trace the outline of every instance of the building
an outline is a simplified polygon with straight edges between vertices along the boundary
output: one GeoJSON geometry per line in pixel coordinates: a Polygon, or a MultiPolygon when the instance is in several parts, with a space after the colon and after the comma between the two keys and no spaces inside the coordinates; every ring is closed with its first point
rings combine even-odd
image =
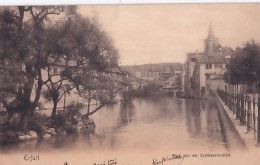
{"type": "Polygon", "coordinates": [[[137,77],[145,82],[152,82],[161,86],[161,91],[164,93],[176,94],[184,91],[182,87],[184,82],[183,79],[183,64],[179,63],[160,63],[156,64],[147,64],[139,65],[127,66],[123,66],[123,69],[127,71],[132,75],[136,77],[137,77]]]}
{"type": "Polygon", "coordinates": [[[203,55],[203,53],[199,53],[198,52],[194,53],[187,53],[187,57],[186,61],[184,65],[184,91],[187,96],[193,96],[194,94],[194,88],[192,86],[191,79],[193,75],[195,67],[197,63],[195,56],[198,55],[203,55]]]}
{"type": "MultiPolygon", "coordinates": [[[[74,87],[70,81],[63,78],[62,77],[63,74],[66,74],[66,68],[70,68],[70,70],[76,73],[83,73],[83,65],[77,65],[76,61],[70,60],[66,60],[66,58],[61,56],[55,59],[50,57],[48,60],[49,66],[42,70],[42,77],[43,81],[48,81],[42,88],[42,96],[45,93],[43,92],[51,90],[47,86],[51,87],[52,86],[56,87],[61,84],[60,93],[60,100],[57,105],[57,110],[62,110],[69,105],[73,103],[77,103],[86,104],[86,100],[78,95],[78,91],[77,87],[73,88],[69,90],[68,95],[66,91],[70,87],[74,87]]],[[[129,74],[121,69],[119,66],[111,68],[102,71],[102,75],[110,77],[113,82],[119,84],[118,89],[114,89],[115,94],[114,101],[119,101],[123,98],[123,93],[128,90],[126,85],[124,85],[125,79],[128,79],[129,74]]],[[[52,109],[53,105],[52,101],[43,97],[40,98],[41,107],[38,108],[47,110],[52,109]]],[[[34,88],[32,91],[32,98],[34,98],[37,87],[37,83],[36,80],[34,84],[34,88]]],[[[91,104],[99,104],[98,100],[92,99],[91,104]]],[[[94,71],[92,71],[91,74],[98,74],[94,71]]]]}
{"type": "Polygon", "coordinates": [[[202,96],[205,94],[214,93],[218,89],[226,89],[228,84],[224,82],[223,76],[226,71],[227,62],[228,62],[226,57],[232,55],[233,51],[230,47],[223,47],[219,44],[218,39],[214,36],[212,25],[210,24],[207,38],[204,41],[204,52],[187,53],[187,58],[186,62],[184,66],[185,73],[184,78],[185,82],[184,89],[186,94],[190,96],[202,96]]]}

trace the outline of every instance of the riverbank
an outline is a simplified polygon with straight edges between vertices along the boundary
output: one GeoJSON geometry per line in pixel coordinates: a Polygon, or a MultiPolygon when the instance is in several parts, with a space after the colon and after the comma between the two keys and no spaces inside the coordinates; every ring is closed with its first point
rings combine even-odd
{"type": "MultiPolygon", "coordinates": [[[[235,138],[232,138],[233,140],[229,140],[234,143],[234,139],[236,141],[238,138],[241,144],[245,146],[245,148],[250,149],[254,148],[257,146],[256,139],[254,136],[254,135],[253,131],[248,132],[246,127],[243,125],[241,125],[239,120],[236,120],[236,116],[231,111],[224,103],[218,95],[216,95],[216,101],[218,102],[219,108],[222,112],[226,119],[226,122],[230,123],[225,125],[232,125],[227,127],[235,127],[229,131],[234,134],[235,138]]],[[[238,144],[236,145],[241,145],[239,144],[238,144]]]]}
{"type": "Polygon", "coordinates": [[[0,145],[6,145],[8,144],[34,140],[36,141],[40,141],[58,136],[63,136],[67,134],[71,134],[86,133],[90,133],[94,132],[96,126],[93,120],[87,117],[80,116],[73,116],[69,119],[64,116],[60,114],[55,116],[56,117],[47,116],[42,114],[36,113],[34,116],[34,122],[30,126],[28,130],[24,130],[16,128],[11,127],[10,128],[6,122],[1,124],[0,135],[0,145]]]}

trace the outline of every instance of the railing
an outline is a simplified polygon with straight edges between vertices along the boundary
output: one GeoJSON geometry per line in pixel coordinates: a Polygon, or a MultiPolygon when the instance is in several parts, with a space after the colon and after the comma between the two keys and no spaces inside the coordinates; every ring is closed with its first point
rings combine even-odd
{"type": "Polygon", "coordinates": [[[232,93],[221,90],[217,90],[218,95],[233,114],[236,118],[236,120],[239,120],[241,125],[245,125],[247,132],[249,132],[253,131],[254,136],[255,140],[257,137],[257,143],[260,143],[260,127],[258,127],[260,124],[260,119],[258,122],[258,114],[260,113],[258,109],[258,105],[255,98],[256,97],[252,98],[251,97],[245,94],[240,94],[232,93]]]}

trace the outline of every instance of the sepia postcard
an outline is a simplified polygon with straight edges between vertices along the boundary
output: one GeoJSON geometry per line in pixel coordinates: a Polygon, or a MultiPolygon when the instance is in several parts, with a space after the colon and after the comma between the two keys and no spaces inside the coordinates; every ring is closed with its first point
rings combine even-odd
{"type": "Polygon", "coordinates": [[[172,4],[92,5],[0,6],[0,165],[232,165],[260,165],[260,5],[256,3],[221,3],[219,4],[172,4]]]}

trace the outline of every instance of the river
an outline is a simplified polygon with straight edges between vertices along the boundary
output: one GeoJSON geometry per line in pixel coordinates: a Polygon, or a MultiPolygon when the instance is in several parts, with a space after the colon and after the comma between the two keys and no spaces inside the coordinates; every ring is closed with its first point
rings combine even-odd
{"type": "Polygon", "coordinates": [[[64,151],[69,150],[77,150],[96,151],[100,150],[119,151],[127,151],[138,150],[140,151],[159,150],[169,151],[173,149],[178,149],[184,151],[192,149],[196,149],[213,151],[220,150],[225,150],[225,143],[221,127],[217,106],[214,101],[206,100],[191,100],[179,99],[175,97],[165,96],[156,96],[158,97],[135,98],[128,102],[111,105],[105,107],[93,115],[92,118],[97,126],[94,134],[86,135],[73,135],[59,136],[39,143],[32,141],[3,146],[2,147],[1,151],[7,152],[18,151],[32,151],[39,150],[43,151],[56,150],[64,151]]]}

